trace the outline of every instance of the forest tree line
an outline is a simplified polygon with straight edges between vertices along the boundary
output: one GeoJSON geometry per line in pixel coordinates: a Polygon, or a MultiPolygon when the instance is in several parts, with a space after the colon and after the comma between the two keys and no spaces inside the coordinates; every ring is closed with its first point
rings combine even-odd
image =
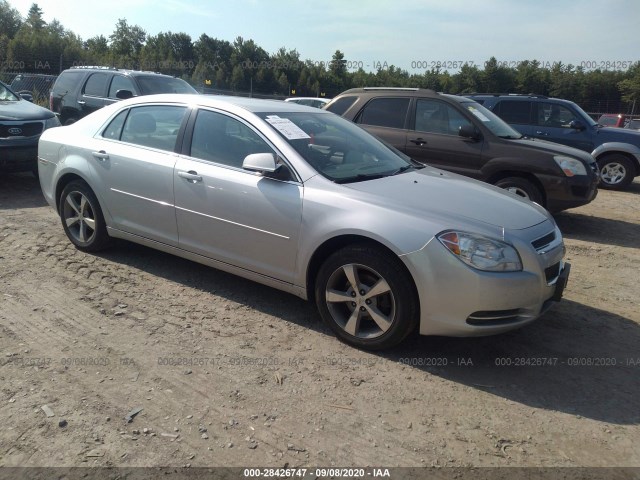
{"type": "Polygon", "coordinates": [[[203,34],[195,41],[186,33],[162,32],[151,36],[139,25],[130,25],[126,19],[119,19],[112,33],[107,37],[101,34],[85,40],[55,20],[45,23],[42,9],[34,2],[25,18],[5,0],[0,0],[0,72],[38,73],[55,75],[70,66],[98,65],[159,72],[183,78],[196,87],[279,96],[321,96],[332,97],[349,88],[366,86],[411,87],[429,88],[441,92],[456,94],[479,92],[534,93],[573,100],[588,111],[634,113],[640,109],[640,79],[640,62],[629,63],[626,69],[591,69],[560,63],[549,65],[533,60],[518,62],[515,67],[491,57],[482,65],[463,64],[455,73],[435,66],[420,73],[412,73],[381,61],[374,64],[374,71],[365,71],[360,62],[350,61],[340,49],[334,52],[329,62],[302,59],[298,50],[283,47],[270,54],[252,40],[238,37],[232,42],[203,34]]]}

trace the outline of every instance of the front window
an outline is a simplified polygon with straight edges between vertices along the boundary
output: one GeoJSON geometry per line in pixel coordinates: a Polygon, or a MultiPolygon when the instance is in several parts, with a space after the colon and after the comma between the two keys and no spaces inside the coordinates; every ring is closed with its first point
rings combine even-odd
{"type": "Polygon", "coordinates": [[[488,129],[495,135],[501,138],[512,139],[517,139],[522,138],[522,135],[511,127],[503,120],[495,114],[483,106],[474,101],[462,102],[461,105],[477,118],[488,129]]]}
{"type": "Polygon", "coordinates": [[[120,90],[126,90],[131,91],[133,95],[136,93],[135,89],[130,79],[126,77],[119,75],[115,75],[112,80],[108,94],[109,98],[116,98],[117,92],[120,90]]]}
{"type": "Polygon", "coordinates": [[[409,158],[390,148],[357,126],[337,116],[324,113],[275,112],[258,114],[279,134],[315,169],[322,175],[337,183],[347,183],[374,179],[396,174],[421,166],[412,162],[409,158]]]}
{"type": "Polygon", "coordinates": [[[439,100],[427,99],[418,99],[416,105],[415,128],[416,131],[449,135],[458,135],[459,131],[462,126],[469,126],[472,124],[462,114],[449,105],[439,100]]]}
{"type": "Polygon", "coordinates": [[[578,120],[572,111],[564,106],[553,103],[542,102],[538,104],[537,121],[537,125],[546,127],[559,128],[571,128],[570,125],[572,121],[578,120]]]}
{"type": "Polygon", "coordinates": [[[143,75],[139,76],[135,76],[143,95],[158,94],[164,93],[197,94],[197,91],[182,79],[157,75],[143,75]]]}

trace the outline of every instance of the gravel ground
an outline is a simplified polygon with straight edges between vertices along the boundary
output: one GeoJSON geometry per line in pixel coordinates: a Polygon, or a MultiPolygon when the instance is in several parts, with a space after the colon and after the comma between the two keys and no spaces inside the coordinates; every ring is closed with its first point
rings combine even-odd
{"type": "Polygon", "coordinates": [[[640,180],[625,192],[602,191],[592,204],[557,215],[573,268],[563,302],[525,329],[494,337],[462,339],[415,336],[394,350],[377,355],[342,345],[322,324],[314,306],[293,296],[169,255],[122,241],[100,255],[81,254],[67,241],[55,212],[45,204],[36,179],[26,175],[0,175],[0,466],[269,466],[509,466],[572,467],[640,466],[640,282],[640,180]],[[129,423],[124,417],[141,408],[129,423]]]}

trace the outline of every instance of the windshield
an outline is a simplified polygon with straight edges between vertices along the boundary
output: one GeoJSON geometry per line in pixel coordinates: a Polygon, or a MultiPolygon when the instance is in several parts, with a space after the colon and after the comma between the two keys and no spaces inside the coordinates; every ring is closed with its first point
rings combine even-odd
{"type": "Polygon", "coordinates": [[[523,137],[521,134],[492,112],[476,102],[469,102],[462,102],[463,107],[467,109],[471,113],[487,128],[495,135],[501,138],[512,139],[519,139],[523,137]]]}
{"type": "Polygon", "coordinates": [[[325,177],[337,183],[348,183],[395,175],[414,168],[422,168],[422,165],[414,163],[409,158],[399,154],[357,126],[335,115],[326,113],[279,112],[258,114],[275,130],[316,170],[325,177]]]}
{"type": "Polygon", "coordinates": [[[18,97],[1,83],[0,84],[0,101],[18,101],[21,99],[18,97]]]}
{"type": "Polygon", "coordinates": [[[137,76],[136,79],[140,86],[142,94],[145,95],[167,93],[197,94],[196,90],[183,80],[178,78],[159,76],[150,76],[137,76]]]}

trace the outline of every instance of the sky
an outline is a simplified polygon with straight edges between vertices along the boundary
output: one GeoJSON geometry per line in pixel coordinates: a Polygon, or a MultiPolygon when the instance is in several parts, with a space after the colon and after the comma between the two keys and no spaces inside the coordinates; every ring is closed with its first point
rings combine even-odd
{"type": "MultiPolygon", "coordinates": [[[[297,0],[120,0],[100,1],[74,0],[36,0],[48,23],[55,18],[66,28],[86,39],[99,35],[110,36],[119,18],[125,18],[129,25],[138,25],[149,34],[171,31],[188,33],[194,42],[202,34],[232,42],[238,36],[253,40],[270,54],[282,47],[299,51],[302,60],[329,61],[336,50],[343,52],[349,70],[373,71],[393,65],[413,73],[423,71],[443,62],[452,73],[465,63],[483,68],[485,62],[493,55],[506,66],[516,67],[519,61],[536,59],[549,67],[558,62],[593,69],[625,68],[626,63],[640,60],[637,30],[640,23],[640,0],[395,0],[327,0],[312,2],[297,0]]],[[[24,17],[34,0],[8,0],[24,17]]]]}

